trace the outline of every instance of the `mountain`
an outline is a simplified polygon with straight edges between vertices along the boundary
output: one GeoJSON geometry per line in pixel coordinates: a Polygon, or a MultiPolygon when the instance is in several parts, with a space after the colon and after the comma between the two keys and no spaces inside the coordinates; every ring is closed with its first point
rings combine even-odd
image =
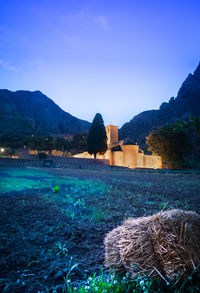
{"type": "Polygon", "coordinates": [[[39,91],[22,91],[22,90],[14,92],[7,90],[0,90],[0,133],[14,133],[31,134],[37,132],[43,134],[74,134],[83,131],[87,132],[89,130],[90,124],[89,122],[79,119],[75,117],[64,111],[49,98],[45,95],[39,91]]]}
{"type": "Polygon", "coordinates": [[[167,102],[162,103],[159,110],[153,110],[145,111],[141,113],[134,117],[130,122],[126,123],[121,127],[120,132],[120,138],[123,139],[129,137],[134,143],[138,142],[139,146],[145,149],[146,143],[146,138],[152,130],[157,128],[157,127],[169,124],[173,122],[178,118],[180,119],[187,120],[191,116],[200,116],[200,62],[197,68],[193,74],[189,74],[179,90],[176,98],[172,98],[167,102]]]}
{"type": "Polygon", "coordinates": [[[29,134],[33,132],[33,128],[32,127],[26,119],[18,112],[16,107],[13,103],[11,98],[10,97],[10,93],[7,94],[9,95],[5,95],[5,96],[0,94],[0,134],[12,135],[16,134],[23,135],[29,134]]]}

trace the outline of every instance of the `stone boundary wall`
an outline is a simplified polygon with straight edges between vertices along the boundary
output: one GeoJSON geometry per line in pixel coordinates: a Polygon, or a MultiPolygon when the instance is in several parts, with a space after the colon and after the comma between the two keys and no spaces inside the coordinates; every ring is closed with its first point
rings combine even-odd
{"type": "Polygon", "coordinates": [[[3,158],[0,158],[0,167],[42,167],[43,165],[43,160],[39,161],[39,160],[20,159],[3,158]]]}
{"type": "Polygon", "coordinates": [[[74,168],[89,167],[100,167],[109,165],[109,160],[104,160],[84,159],[69,157],[62,157],[48,156],[47,160],[52,160],[55,165],[55,167],[61,167],[61,168],[65,167],[74,168]]]}
{"type": "Polygon", "coordinates": [[[95,168],[105,168],[109,167],[109,160],[100,160],[86,159],[82,159],[67,157],[59,157],[49,156],[45,159],[39,160],[36,155],[35,157],[34,154],[31,159],[18,159],[4,158],[0,158],[0,166],[3,167],[44,167],[44,162],[47,161],[51,161],[52,163],[51,167],[60,168],[90,168],[88,167],[95,168]]]}

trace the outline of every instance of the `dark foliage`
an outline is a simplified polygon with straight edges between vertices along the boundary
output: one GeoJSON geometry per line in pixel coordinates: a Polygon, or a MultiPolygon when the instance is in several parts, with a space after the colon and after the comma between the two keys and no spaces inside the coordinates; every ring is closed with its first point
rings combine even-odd
{"type": "Polygon", "coordinates": [[[155,154],[162,156],[163,161],[167,162],[168,166],[173,169],[179,169],[183,168],[188,167],[187,160],[192,151],[192,146],[186,131],[187,128],[185,122],[181,123],[178,120],[177,123],[172,124],[168,126],[159,127],[159,128],[151,132],[147,138],[148,150],[155,154]]]}
{"type": "Polygon", "coordinates": [[[79,153],[83,152],[87,150],[87,133],[83,132],[81,132],[76,134],[75,134],[71,143],[71,149],[75,150],[75,153],[79,153]]]}
{"type": "Polygon", "coordinates": [[[33,150],[44,151],[51,151],[53,148],[53,138],[50,136],[30,136],[32,137],[27,137],[24,141],[25,146],[33,150]]]}
{"type": "Polygon", "coordinates": [[[39,159],[43,159],[47,158],[47,154],[43,152],[42,152],[38,153],[38,155],[39,159]]]}
{"type": "Polygon", "coordinates": [[[58,151],[69,151],[70,149],[70,145],[69,141],[62,137],[56,137],[55,141],[54,142],[54,149],[56,149],[58,151]]]}
{"type": "Polygon", "coordinates": [[[24,138],[22,136],[18,135],[5,135],[5,134],[0,136],[0,143],[1,147],[3,147],[10,148],[11,150],[10,155],[14,155],[16,149],[22,148],[23,146],[23,140],[24,138]]]}
{"type": "Polygon", "coordinates": [[[107,148],[107,139],[106,132],[103,119],[101,115],[102,114],[97,113],[94,118],[90,129],[89,132],[87,142],[87,147],[89,154],[94,154],[95,159],[97,153],[103,154],[106,152],[107,148]]]}

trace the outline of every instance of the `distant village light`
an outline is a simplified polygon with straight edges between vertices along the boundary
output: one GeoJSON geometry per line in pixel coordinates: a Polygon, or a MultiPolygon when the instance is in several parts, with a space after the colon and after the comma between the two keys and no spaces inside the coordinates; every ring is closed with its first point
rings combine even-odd
{"type": "Polygon", "coordinates": [[[0,149],[2,153],[3,152],[6,150],[3,148],[0,149]]]}

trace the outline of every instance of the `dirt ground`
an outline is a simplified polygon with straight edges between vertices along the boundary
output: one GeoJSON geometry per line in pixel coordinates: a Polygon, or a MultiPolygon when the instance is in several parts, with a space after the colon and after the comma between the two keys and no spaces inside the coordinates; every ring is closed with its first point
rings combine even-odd
{"type": "Polygon", "coordinates": [[[61,292],[66,281],[70,279],[74,286],[78,285],[81,281],[96,272],[99,273],[104,264],[104,251],[103,240],[106,233],[120,224],[127,218],[149,215],[159,211],[163,208],[178,208],[197,211],[200,215],[200,174],[160,173],[156,171],[152,173],[118,170],[36,169],[22,169],[0,168],[0,272],[0,292],[61,292]]]}

